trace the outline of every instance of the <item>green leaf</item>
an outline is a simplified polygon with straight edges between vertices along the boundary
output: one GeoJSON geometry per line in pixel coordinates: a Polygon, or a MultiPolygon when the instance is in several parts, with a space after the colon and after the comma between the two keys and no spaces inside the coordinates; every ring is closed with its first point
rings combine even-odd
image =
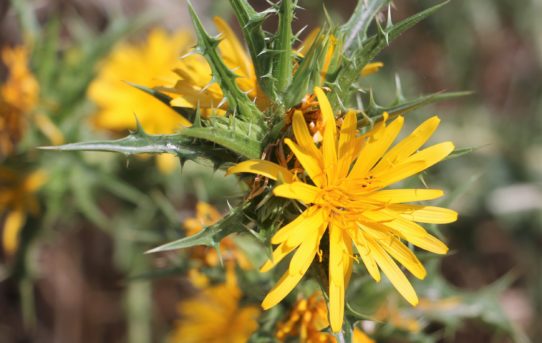
{"type": "Polygon", "coordinates": [[[292,49],[293,35],[291,26],[293,18],[295,6],[292,0],[282,0],[279,6],[278,15],[278,30],[277,34],[274,38],[272,44],[274,52],[273,57],[273,74],[277,91],[283,96],[291,80],[293,64],[293,56],[292,49]]]}
{"type": "Polygon", "coordinates": [[[272,95],[272,85],[269,81],[271,80],[268,73],[271,71],[270,55],[266,40],[265,34],[262,28],[262,24],[268,12],[258,12],[249,4],[247,0],[229,0],[239,23],[252,60],[259,83],[263,91],[268,95],[272,95]]]}
{"type": "Polygon", "coordinates": [[[197,38],[198,50],[207,60],[212,70],[214,80],[217,82],[222,90],[231,110],[235,113],[238,112],[240,116],[248,121],[257,122],[262,121],[263,115],[256,106],[245,93],[240,90],[235,81],[238,76],[227,67],[218,52],[218,48],[219,40],[210,36],[206,31],[189,1],[189,11],[196,34],[197,38]]]}
{"type": "Polygon", "coordinates": [[[366,39],[366,34],[368,27],[373,19],[383,7],[391,2],[391,0],[358,0],[357,6],[348,21],[339,28],[339,31],[343,38],[344,42],[343,51],[348,51],[351,47],[354,49],[359,46],[364,39],[366,39]]]}
{"type": "Polygon", "coordinates": [[[195,234],[157,247],[146,252],[147,253],[152,253],[175,250],[201,245],[213,247],[217,247],[221,239],[233,233],[245,231],[243,222],[246,218],[244,212],[245,209],[248,205],[248,203],[234,209],[217,223],[207,227],[195,234]]]}
{"type": "Polygon", "coordinates": [[[48,150],[71,151],[100,151],[121,153],[126,155],[151,153],[152,154],[168,153],[176,155],[183,159],[188,159],[204,165],[210,165],[215,167],[219,167],[228,162],[234,163],[238,159],[236,155],[225,149],[213,145],[206,142],[199,141],[181,134],[163,135],[149,135],[140,129],[124,138],[116,140],[109,140],[75,143],[58,146],[40,147],[40,149],[48,150]]]}

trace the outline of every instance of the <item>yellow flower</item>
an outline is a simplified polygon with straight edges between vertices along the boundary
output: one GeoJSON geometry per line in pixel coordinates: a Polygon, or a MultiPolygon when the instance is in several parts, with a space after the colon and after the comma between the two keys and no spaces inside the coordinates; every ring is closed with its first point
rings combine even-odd
{"type": "Polygon", "coordinates": [[[257,319],[260,313],[258,306],[248,306],[240,307],[239,304],[242,294],[236,283],[233,272],[229,272],[226,276],[226,283],[204,288],[196,297],[182,302],[177,306],[182,318],[176,324],[174,331],[170,337],[169,342],[174,343],[241,343],[247,342],[252,333],[258,328],[257,319]]]}
{"type": "MultiPolygon", "coordinates": [[[[214,207],[207,203],[203,202],[198,202],[196,209],[196,217],[187,219],[183,222],[187,235],[194,235],[204,228],[217,222],[222,216],[214,207]]],[[[252,268],[251,263],[242,251],[240,251],[235,242],[230,236],[222,239],[219,247],[221,256],[227,267],[232,266],[237,262],[241,268],[246,270],[252,268]]],[[[201,246],[191,248],[192,258],[202,260],[207,266],[218,266],[220,261],[219,256],[216,250],[201,246]]]]}
{"type": "Polygon", "coordinates": [[[279,303],[299,282],[317,255],[322,256],[320,245],[322,240],[329,241],[329,247],[324,247],[326,259],[329,263],[329,277],[330,321],[332,330],[336,332],[341,329],[344,314],[345,288],[349,281],[354,258],[354,245],[369,273],[376,281],[380,281],[380,269],[386,275],[392,284],[408,302],[415,305],[418,301],[415,291],[393,258],[418,278],[425,278],[426,271],[412,251],[404,245],[405,241],[425,250],[439,254],[447,253],[448,247],[416,223],[448,223],[457,220],[457,212],[443,208],[402,203],[434,199],[444,195],[440,189],[382,189],[422,171],[442,160],[453,151],[454,145],[450,142],[439,143],[423,150],[417,151],[430,137],[438,125],[440,119],[432,117],[417,128],[414,132],[390,149],[403,124],[403,117],[399,116],[390,125],[386,124],[387,115],[370,132],[358,137],[356,113],[351,111],[346,114],[338,133],[332,109],[322,89],[316,88],[315,92],[322,112],[325,128],[321,147],[316,147],[301,113],[296,111],[293,118],[293,130],[297,144],[286,137],[285,142],[292,151],[312,182],[304,182],[285,168],[268,161],[254,160],[243,162],[229,169],[230,173],[254,173],[286,182],[275,187],[273,192],[277,196],[296,200],[308,206],[301,215],[275,233],[270,242],[280,245],[274,250],[272,258],[260,269],[265,272],[277,265],[284,257],[295,250],[287,271],[263,301],[262,306],[267,309],[279,303]]]}
{"type": "Polygon", "coordinates": [[[1,159],[12,153],[17,143],[21,139],[28,120],[26,114],[32,110],[36,104],[38,98],[39,86],[28,67],[28,51],[24,46],[12,48],[4,48],[1,52],[2,61],[8,69],[8,76],[6,80],[0,87],[0,159],[1,159]]]}
{"type": "MultiPolygon", "coordinates": [[[[337,339],[330,333],[321,331],[329,328],[329,324],[326,303],[319,291],[307,299],[303,298],[297,301],[292,310],[289,317],[286,321],[279,323],[277,327],[276,338],[283,343],[288,337],[298,337],[300,343],[337,343],[337,339]]],[[[375,343],[362,331],[356,327],[353,331],[352,343],[375,343]]]]}
{"type": "Polygon", "coordinates": [[[89,87],[89,96],[100,108],[94,119],[95,124],[101,128],[113,130],[135,129],[134,113],[147,133],[155,134],[166,134],[173,133],[182,126],[187,126],[191,124],[172,109],[151,96],[127,84],[126,81],[149,87],[156,87],[172,81],[174,76],[171,70],[178,66],[178,59],[180,55],[191,43],[191,35],[183,30],[169,36],[164,30],[155,28],[149,34],[146,41],[138,45],[125,43],[118,46],[102,65],[96,78],[89,87]]]}
{"type": "Polygon", "coordinates": [[[24,226],[26,219],[28,213],[35,215],[38,211],[39,206],[38,201],[34,194],[44,183],[46,179],[46,175],[43,171],[39,170],[27,175],[20,176],[20,172],[18,172],[0,166],[0,213],[6,213],[2,237],[3,247],[6,255],[11,256],[18,247],[20,230],[24,226]]]}

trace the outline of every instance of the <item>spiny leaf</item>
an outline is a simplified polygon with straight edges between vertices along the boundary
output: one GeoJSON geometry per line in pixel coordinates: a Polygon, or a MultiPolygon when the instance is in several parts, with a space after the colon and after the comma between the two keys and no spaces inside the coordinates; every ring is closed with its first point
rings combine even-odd
{"type": "Polygon", "coordinates": [[[263,115],[252,101],[248,97],[245,93],[240,90],[235,81],[237,77],[225,64],[217,51],[219,40],[210,36],[206,31],[189,1],[189,10],[193,25],[196,32],[198,48],[199,52],[206,58],[213,72],[213,77],[219,85],[223,92],[228,102],[230,108],[234,113],[238,112],[241,117],[249,121],[256,122],[261,121],[263,115]]]}
{"type": "Polygon", "coordinates": [[[278,14],[278,31],[273,41],[274,56],[273,71],[273,76],[276,81],[275,85],[278,92],[283,95],[291,81],[293,62],[292,49],[293,35],[291,26],[295,7],[292,0],[282,0],[279,7],[278,14]]]}
{"type": "Polygon", "coordinates": [[[213,247],[217,246],[221,239],[235,232],[244,232],[243,222],[245,218],[244,211],[248,204],[245,204],[240,207],[234,209],[217,223],[207,227],[195,234],[157,247],[146,252],[147,253],[152,253],[175,250],[201,245],[213,247]]]}
{"type": "Polygon", "coordinates": [[[168,153],[176,155],[183,159],[189,159],[204,165],[221,166],[225,163],[229,162],[233,163],[237,161],[238,157],[231,152],[225,149],[203,141],[199,141],[179,134],[167,135],[148,135],[141,131],[137,131],[124,138],[116,140],[107,140],[75,143],[58,146],[40,147],[40,149],[48,150],[69,151],[94,151],[117,152],[127,155],[138,154],[145,154],[149,153],[154,154],[168,153]]]}
{"type": "Polygon", "coordinates": [[[339,32],[343,36],[344,42],[343,50],[346,51],[358,47],[359,42],[363,41],[366,37],[367,30],[370,23],[382,7],[390,3],[390,0],[358,0],[357,6],[348,21],[340,27],[339,32]]]}
{"type": "Polygon", "coordinates": [[[419,97],[419,98],[403,101],[398,101],[398,103],[388,106],[379,106],[374,102],[374,98],[370,97],[370,103],[366,112],[367,116],[377,119],[377,117],[381,116],[383,112],[387,112],[391,115],[398,114],[407,113],[427,105],[456,98],[471,95],[473,92],[464,91],[462,92],[439,92],[419,97]]]}
{"type": "Polygon", "coordinates": [[[270,54],[266,53],[268,50],[265,34],[262,28],[262,24],[267,14],[266,12],[258,12],[249,4],[247,0],[230,0],[230,2],[241,28],[244,37],[247,44],[259,83],[263,91],[268,95],[272,95],[272,92],[269,78],[262,77],[271,69],[270,58],[270,54]]]}

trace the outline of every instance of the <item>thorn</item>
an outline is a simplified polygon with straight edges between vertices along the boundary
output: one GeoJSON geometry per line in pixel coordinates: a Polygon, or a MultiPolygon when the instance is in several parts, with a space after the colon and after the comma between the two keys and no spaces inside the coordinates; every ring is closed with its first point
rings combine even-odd
{"type": "Polygon", "coordinates": [[[223,97],[217,106],[217,108],[221,108],[227,101],[227,98],[225,97],[223,97]]]}
{"type": "Polygon", "coordinates": [[[191,56],[195,55],[199,55],[199,53],[195,50],[198,48],[194,48],[190,49],[186,54],[180,56],[179,59],[180,60],[182,60],[191,56]]]}
{"type": "Polygon", "coordinates": [[[133,113],[136,124],[136,128],[134,132],[130,131],[130,134],[136,135],[147,136],[147,135],[142,125],[137,116],[134,111],[134,113],[133,113]]]}
{"type": "Polygon", "coordinates": [[[406,100],[405,99],[402,89],[402,86],[400,78],[398,74],[395,74],[395,82],[396,90],[397,102],[401,102],[406,100]]]}
{"type": "Polygon", "coordinates": [[[299,38],[302,33],[307,29],[308,25],[306,25],[302,27],[294,36],[294,40],[296,41],[300,41],[300,38],[299,38]]]}
{"type": "Polygon", "coordinates": [[[389,45],[389,36],[388,38],[389,33],[384,29],[383,29],[381,24],[380,21],[377,20],[376,22],[379,36],[384,38],[386,42],[387,45],[389,45]]]}
{"type": "Polygon", "coordinates": [[[387,22],[386,26],[386,30],[388,31],[392,28],[393,24],[391,14],[391,5],[388,5],[387,22]]]}

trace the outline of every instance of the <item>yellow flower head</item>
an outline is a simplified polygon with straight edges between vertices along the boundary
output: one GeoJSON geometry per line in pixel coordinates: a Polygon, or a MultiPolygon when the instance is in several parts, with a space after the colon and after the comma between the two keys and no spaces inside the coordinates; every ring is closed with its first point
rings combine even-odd
{"type": "Polygon", "coordinates": [[[10,154],[22,136],[27,122],[26,114],[32,110],[36,104],[38,98],[39,86],[36,80],[28,68],[29,54],[25,47],[20,46],[13,48],[4,48],[1,52],[1,58],[8,71],[8,76],[6,80],[0,87],[0,159],[10,154]]]}
{"type": "MultiPolygon", "coordinates": [[[[203,202],[198,202],[196,208],[196,217],[187,219],[183,222],[187,235],[194,235],[204,228],[213,224],[222,218],[222,215],[210,204],[203,202]]],[[[237,262],[241,268],[246,270],[253,267],[250,262],[243,252],[239,250],[234,240],[230,236],[221,240],[219,248],[221,256],[227,266],[232,266],[237,262]]],[[[219,256],[216,250],[201,246],[192,247],[190,251],[192,258],[200,260],[209,266],[218,266],[220,262],[219,256]]]]}
{"type": "Polygon", "coordinates": [[[166,134],[173,133],[181,127],[191,125],[188,121],[164,103],[125,83],[129,82],[152,88],[174,82],[174,74],[170,71],[180,64],[178,60],[182,52],[188,49],[192,40],[189,32],[183,31],[170,35],[160,29],[154,29],[149,34],[146,41],[138,45],[125,43],[117,46],[100,68],[97,78],[90,84],[88,96],[99,106],[99,111],[93,119],[97,127],[112,130],[118,130],[135,129],[135,114],[146,132],[153,134],[166,134]]]}
{"type": "Polygon", "coordinates": [[[258,306],[248,306],[240,307],[239,302],[242,296],[241,290],[237,286],[233,272],[229,272],[226,279],[226,283],[205,288],[194,298],[182,302],[177,306],[182,317],[177,323],[175,328],[168,342],[175,343],[245,343],[258,327],[257,319],[260,313],[258,306]]]}
{"type": "Polygon", "coordinates": [[[13,254],[18,246],[20,229],[24,226],[28,213],[36,215],[39,208],[39,203],[34,193],[43,185],[46,179],[46,175],[42,170],[35,171],[27,175],[20,175],[20,172],[2,167],[0,167],[0,215],[6,214],[3,230],[2,239],[4,251],[9,256],[13,254]]]}
{"type": "Polygon", "coordinates": [[[285,141],[309,177],[305,182],[285,168],[266,161],[245,161],[229,169],[230,173],[250,172],[286,182],[274,188],[273,193],[277,196],[296,200],[306,205],[306,209],[294,220],[276,232],[270,241],[277,246],[271,259],[260,270],[267,271],[274,267],[286,256],[295,251],[286,272],[262,302],[262,306],[267,309],[279,303],[299,282],[317,255],[324,255],[328,264],[330,321],[332,330],[336,332],[341,329],[344,314],[345,288],[349,281],[353,263],[355,247],[368,272],[376,281],[380,281],[382,271],[405,299],[413,305],[417,304],[418,299],[412,286],[394,259],[418,278],[424,278],[427,272],[412,251],[405,245],[405,241],[425,250],[443,255],[448,250],[445,244],[430,234],[417,223],[448,223],[456,220],[457,213],[449,209],[403,203],[434,199],[444,195],[440,189],[383,189],[388,186],[423,171],[448,156],[455,147],[450,141],[419,150],[437,128],[440,120],[435,116],[426,121],[399,143],[391,147],[403,124],[403,117],[399,116],[388,125],[387,116],[366,134],[358,136],[356,113],[351,111],[346,114],[339,131],[327,95],[318,87],[315,91],[322,112],[325,128],[321,146],[316,146],[300,111],[294,114],[292,125],[296,143],[286,137],[285,141]],[[325,234],[329,246],[320,246],[325,234]]]}

